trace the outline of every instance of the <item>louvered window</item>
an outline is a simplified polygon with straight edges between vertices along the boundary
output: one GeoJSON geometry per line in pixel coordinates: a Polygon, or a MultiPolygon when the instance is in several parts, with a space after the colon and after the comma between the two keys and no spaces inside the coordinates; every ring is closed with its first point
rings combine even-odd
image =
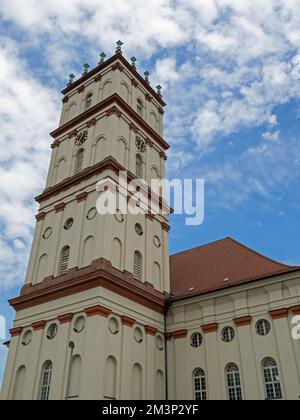
{"type": "Polygon", "coordinates": [[[143,267],[142,256],[140,252],[136,251],[134,254],[133,272],[134,278],[141,281],[142,279],[142,273],[143,267]]]}
{"type": "Polygon", "coordinates": [[[66,247],[64,247],[61,253],[61,256],[59,268],[59,275],[62,275],[67,272],[68,268],[69,261],[70,249],[67,245],[66,247]]]}
{"type": "Polygon", "coordinates": [[[135,171],[136,175],[138,178],[142,178],[143,176],[143,161],[141,156],[140,155],[136,155],[136,164],[135,171]]]}
{"type": "Polygon", "coordinates": [[[81,149],[77,152],[75,161],[74,174],[75,174],[79,173],[82,169],[83,165],[84,151],[84,149],[81,149]]]}

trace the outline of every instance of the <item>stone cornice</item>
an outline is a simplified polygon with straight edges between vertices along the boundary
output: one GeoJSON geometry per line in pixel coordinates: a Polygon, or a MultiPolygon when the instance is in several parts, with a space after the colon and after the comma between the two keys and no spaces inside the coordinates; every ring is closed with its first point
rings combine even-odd
{"type": "Polygon", "coordinates": [[[20,336],[23,330],[23,328],[21,327],[16,327],[11,329],[10,328],[9,332],[11,336],[11,337],[20,336]]]}
{"type": "Polygon", "coordinates": [[[218,328],[218,323],[209,323],[211,324],[206,324],[201,326],[202,329],[204,333],[208,333],[217,332],[218,328]]]}
{"type": "Polygon", "coordinates": [[[90,108],[68,122],[64,124],[49,134],[55,139],[64,134],[69,132],[73,133],[76,126],[83,123],[84,121],[93,117],[102,110],[103,110],[112,105],[117,106],[123,110],[123,112],[127,113],[135,124],[140,126],[142,130],[152,137],[156,142],[163,150],[167,150],[170,147],[157,132],[151,128],[140,115],[136,112],[117,94],[113,94],[99,103],[90,108]]]}
{"type": "Polygon", "coordinates": [[[128,327],[132,327],[136,322],[136,320],[126,316],[122,316],[121,318],[122,322],[122,324],[128,326],[128,327]]]}
{"type": "Polygon", "coordinates": [[[235,325],[239,327],[244,326],[251,325],[252,319],[252,317],[250,316],[245,316],[241,317],[238,317],[233,319],[233,321],[235,324],[235,325]]]}
{"type": "Polygon", "coordinates": [[[175,331],[170,334],[172,334],[172,338],[176,339],[174,340],[186,338],[188,331],[187,329],[183,329],[181,330],[175,331]]]}
{"type": "Polygon", "coordinates": [[[66,324],[71,322],[73,318],[73,314],[71,313],[67,313],[69,314],[65,314],[58,316],[58,321],[59,319],[60,324],[66,324]]]}
{"type": "MultiPolygon", "coordinates": [[[[164,107],[166,105],[161,96],[158,95],[155,91],[143,78],[133,66],[131,66],[129,62],[124,58],[122,54],[118,54],[118,53],[108,59],[104,62],[100,64],[92,70],[81,77],[62,91],[62,94],[65,95],[79,88],[80,85],[86,81],[88,81],[93,77],[98,77],[98,73],[99,73],[110,66],[112,66],[116,61],[120,60],[125,68],[130,71],[130,72],[134,77],[132,80],[136,83],[135,79],[137,79],[140,84],[157,100],[160,105],[164,107]]],[[[121,64],[117,64],[116,68],[120,69],[121,64]]],[[[102,76],[99,74],[100,78],[102,76]]]]}
{"type": "Polygon", "coordinates": [[[95,305],[95,306],[85,309],[85,312],[88,317],[95,316],[101,316],[107,318],[112,312],[113,311],[109,309],[99,305],[95,305]]]}
{"type": "Polygon", "coordinates": [[[153,336],[155,336],[157,334],[158,330],[158,329],[147,325],[146,327],[145,325],[145,330],[146,334],[153,336]]]}
{"type": "Polygon", "coordinates": [[[288,315],[289,310],[286,308],[281,309],[273,310],[269,311],[269,315],[275,320],[277,319],[286,318],[288,315]]]}
{"type": "Polygon", "coordinates": [[[34,331],[36,331],[43,330],[46,324],[46,321],[42,320],[43,321],[39,321],[32,324],[32,327],[34,331]]]}
{"type": "Polygon", "coordinates": [[[71,269],[65,274],[56,278],[49,277],[39,284],[34,285],[28,284],[24,286],[19,297],[9,301],[10,305],[17,311],[18,311],[55,300],[97,287],[102,287],[112,291],[128,299],[153,310],[159,313],[164,313],[164,295],[152,288],[148,287],[143,283],[134,279],[132,274],[125,271],[123,272],[113,268],[110,262],[102,258],[93,262],[90,266],[79,269],[71,269]]]}

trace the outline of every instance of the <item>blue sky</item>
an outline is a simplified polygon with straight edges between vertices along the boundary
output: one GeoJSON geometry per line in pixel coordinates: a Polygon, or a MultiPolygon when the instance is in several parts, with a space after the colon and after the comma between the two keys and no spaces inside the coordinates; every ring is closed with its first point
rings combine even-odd
{"type": "MultiPolygon", "coordinates": [[[[66,0],[26,0],[26,8],[22,0],[0,0],[0,128],[0,313],[6,316],[10,327],[14,315],[6,303],[7,299],[18,294],[23,281],[35,223],[34,218],[37,208],[32,198],[43,190],[50,154],[50,131],[57,127],[60,109],[61,89],[65,86],[68,73],[80,74],[86,60],[93,68],[102,50],[109,56],[113,54],[115,42],[120,38],[125,43],[123,50],[126,57],[137,56],[139,71],[151,70],[151,85],[161,84],[167,106],[165,116],[165,138],[172,146],[168,161],[168,177],[205,178],[205,222],[199,227],[186,227],[182,216],[173,216],[170,249],[175,252],[225,237],[230,236],[275,259],[291,264],[300,264],[299,216],[300,140],[300,10],[297,0],[197,0],[152,0],[146,4],[142,1],[66,0]]],[[[0,381],[6,352],[0,348],[0,381]]]]}

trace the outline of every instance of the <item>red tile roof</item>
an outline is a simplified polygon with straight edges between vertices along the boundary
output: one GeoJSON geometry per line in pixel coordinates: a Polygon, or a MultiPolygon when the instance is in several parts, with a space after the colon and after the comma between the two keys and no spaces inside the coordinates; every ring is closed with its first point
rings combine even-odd
{"type": "Polygon", "coordinates": [[[170,256],[171,284],[171,295],[176,298],[185,297],[214,291],[232,286],[289,272],[300,270],[300,267],[294,267],[282,264],[268,258],[250,249],[231,238],[227,238],[170,256]]]}

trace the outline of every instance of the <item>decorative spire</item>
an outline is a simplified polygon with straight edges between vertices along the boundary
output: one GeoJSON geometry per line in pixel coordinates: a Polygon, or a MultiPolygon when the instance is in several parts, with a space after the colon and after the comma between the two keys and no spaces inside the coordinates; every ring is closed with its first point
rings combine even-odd
{"type": "Polygon", "coordinates": [[[116,53],[122,53],[122,49],[121,48],[123,44],[124,46],[124,43],[123,42],[119,40],[119,41],[116,42],[117,47],[116,48],[116,53]]]}
{"type": "Polygon", "coordinates": [[[88,63],[85,63],[83,66],[84,72],[83,70],[83,74],[87,74],[89,70],[89,66],[90,67],[88,63]]]}
{"type": "Polygon", "coordinates": [[[159,95],[161,97],[162,96],[161,91],[162,87],[159,85],[156,86],[157,91],[157,95],[159,95]]]}
{"type": "Polygon", "coordinates": [[[144,72],[145,80],[148,84],[149,82],[149,78],[150,74],[149,71],[146,71],[144,72]]]}
{"type": "Polygon", "coordinates": [[[100,64],[104,63],[106,55],[103,51],[100,55],[100,59],[99,64],[100,64]]]}
{"type": "Polygon", "coordinates": [[[136,69],[136,62],[137,60],[134,56],[132,57],[131,57],[130,61],[131,59],[131,64],[134,69],[136,69]]]}
{"type": "Polygon", "coordinates": [[[75,75],[74,74],[70,74],[69,77],[68,86],[72,85],[74,81],[75,77],[75,75]]]}

